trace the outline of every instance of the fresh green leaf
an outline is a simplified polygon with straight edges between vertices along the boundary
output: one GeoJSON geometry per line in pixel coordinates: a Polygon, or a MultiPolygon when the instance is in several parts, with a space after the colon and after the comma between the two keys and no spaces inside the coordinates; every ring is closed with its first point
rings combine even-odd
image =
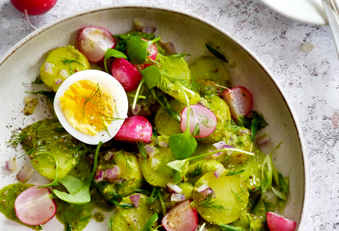
{"type": "Polygon", "coordinates": [[[156,187],[154,188],[153,189],[153,190],[147,201],[148,204],[151,204],[155,202],[158,197],[160,193],[160,188],[156,187]]]}
{"type": "Polygon", "coordinates": [[[152,215],[146,222],[142,230],[143,231],[154,231],[154,229],[152,228],[155,223],[157,222],[158,218],[158,214],[156,213],[152,215]]]}
{"type": "Polygon", "coordinates": [[[49,152],[38,152],[34,154],[36,155],[34,156],[41,155],[50,155],[53,159],[55,163],[55,177],[53,181],[49,184],[44,185],[36,187],[39,188],[48,187],[57,186],[58,184],[58,174],[59,164],[57,159],[53,153],[49,152]]]}
{"type": "Polygon", "coordinates": [[[152,65],[148,67],[146,67],[143,71],[142,69],[141,73],[144,79],[145,77],[145,82],[147,85],[149,89],[151,89],[156,86],[160,78],[161,74],[160,75],[160,70],[157,66],[153,65],[152,65]]]}
{"type": "Polygon", "coordinates": [[[226,59],[224,55],[223,55],[215,49],[210,46],[211,45],[206,44],[205,45],[210,52],[216,56],[216,57],[225,62],[228,63],[228,60],[226,59]]]}
{"type": "Polygon", "coordinates": [[[257,131],[267,126],[268,124],[265,120],[262,114],[259,113],[255,111],[252,111],[250,115],[246,117],[242,118],[242,120],[237,122],[241,123],[240,124],[240,125],[250,129],[252,134],[252,141],[254,141],[257,131]]]}
{"type": "Polygon", "coordinates": [[[138,31],[134,32],[128,33],[125,34],[115,35],[113,37],[123,40],[127,40],[134,36],[135,36],[149,40],[151,40],[155,38],[155,35],[153,34],[140,32],[138,31]]]}
{"type": "Polygon", "coordinates": [[[123,53],[122,52],[115,49],[107,49],[105,53],[104,60],[105,71],[108,73],[109,73],[107,67],[107,59],[112,58],[110,57],[118,58],[122,58],[127,59],[127,56],[123,53]]]}
{"type": "Polygon", "coordinates": [[[186,164],[187,160],[188,159],[183,159],[185,160],[177,160],[167,163],[167,167],[168,166],[177,171],[181,171],[181,168],[186,164]]]}
{"type": "Polygon", "coordinates": [[[232,171],[227,173],[226,176],[238,175],[239,174],[245,171],[245,169],[241,169],[243,170],[238,170],[232,171]]]}
{"type": "Polygon", "coordinates": [[[143,40],[139,37],[137,36],[133,36],[129,39],[128,40],[126,46],[127,55],[129,59],[132,64],[141,64],[145,63],[147,55],[147,49],[151,44],[156,42],[160,40],[161,38],[160,36],[152,40],[148,41],[143,40]]]}
{"type": "Polygon", "coordinates": [[[183,133],[179,134],[174,134],[170,136],[169,141],[168,143],[173,156],[175,159],[180,160],[185,159],[191,156],[196,149],[197,147],[197,142],[195,138],[192,135],[189,130],[185,129],[187,130],[183,133]]]}
{"type": "Polygon", "coordinates": [[[68,191],[69,193],[62,192],[58,190],[54,189],[53,188],[53,193],[60,199],[69,203],[76,204],[84,204],[90,202],[91,199],[90,194],[90,186],[92,182],[97,168],[99,151],[102,144],[101,140],[96,149],[94,160],[93,168],[90,176],[86,182],[82,182],[82,181],[74,177],[68,175],[65,177],[61,179],[59,179],[59,182],[63,184],[68,191]]]}

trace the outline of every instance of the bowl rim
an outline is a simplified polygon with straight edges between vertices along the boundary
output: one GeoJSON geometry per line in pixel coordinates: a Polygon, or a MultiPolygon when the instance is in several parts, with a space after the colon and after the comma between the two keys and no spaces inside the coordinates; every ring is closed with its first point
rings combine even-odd
{"type": "Polygon", "coordinates": [[[271,72],[257,56],[239,40],[229,32],[212,22],[196,14],[190,12],[169,7],[158,6],[151,4],[119,4],[115,5],[108,5],[96,7],[91,9],[87,9],[76,12],[60,18],[36,30],[22,39],[22,40],[17,43],[7,52],[0,59],[0,66],[13,54],[22,46],[26,43],[46,30],[54,26],[77,17],[105,10],[120,9],[125,9],[132,8],[158,10],[182,15],[188,17],[193,18],[206,24],[221,32],[226,35],[234,41],[248,53],[260,66],[267,74],[278,90],[286,104],[291,115],[298,134],[302,155],[302,160],[304,176],[304,196],[302,204],[302,212],[300,215],[300,221],[298,226],[298,230],[301,231],[304,225],[306,214],[307,205],[308,197],[308,161],[306,153],[305,145],[302,133],[302,130],[300,126],[294,110],[285,94],[271,72]]]}

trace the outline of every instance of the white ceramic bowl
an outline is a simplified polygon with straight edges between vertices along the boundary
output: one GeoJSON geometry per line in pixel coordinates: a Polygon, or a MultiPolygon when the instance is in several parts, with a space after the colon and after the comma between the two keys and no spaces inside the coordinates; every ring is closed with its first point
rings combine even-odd
{"type": "MultiPolygon", "coordinates": [[[[302,230],[302,224],[304,219],[307,190],[307,161],[300,128],[294,114],[278,84],[267,69],[254,54],[228,32],[198,16],[169,9],[162,9],[154,7],[130,6],[122,6],[120,7],[105,7],[86,12],[75,14],[57,21],[36,31],[15,46],[0,62],[0,96],[1,100],[0,121],[0,165],[4,166],[6,160],[14,156],[20,157],[24,152],[20,150],[15,151],[4,143],[9,140],[11,133],[14,129],[21,128],[49,115],[44,102],[40,102],[35,113],[31,116],[24,116],[22,112],[24,106],[23,99],[27,90],[31,92],[32,88],[23,86],[22,82],[31,83],[39,73],[39,68],[47,56],[48,51],[69,44],[76,44],[77,35],[82,27],[90,25],[102,26],[115,34],[125,33],[132,29],[134,19],[138,19],[146,25],[155,26],[157,35],[161,35],[162,41],[174,43],[178,52],[192,54],[188,59],[189,63],[199,56],[206,53],[205,42],[219,47],[226,55],[231,64],[229,70],[232,77],[233,86],[242,85],[248,88],[254,96],[254,109],[264,114],[265,118],[269,125],[265,128],[265,132],[271,134],[272,144],[265,147],[264,152],[269,153],[279,142],[283,142],[279,150],[274,153],[273,158],[276,166],[284,175],[290,177],[290,192],[284,215],[298,223],[298,230],[302,230]]],[[[0,214],[0,230],[31,230],[12,221],[0,214]]],[[[11,183],[17,182],[15,178],[16,173],[9,174],[4,169],[1,173],[0,188],[11,183]]],[[[91,222],[85,230],[106,230],[108,215],[105,215],[106,221],[101,223],[91,222]]],[[[55,218],[46,224],[44,230],[63,230],[62,226],[55,218]]],[[[32,183],[43,183],[37,173],[28,181],[32,183]]],[[[18,167],[22,167],[25,161],[29,164],[29,158],[20,158],[18,162],[18,167]]]]}

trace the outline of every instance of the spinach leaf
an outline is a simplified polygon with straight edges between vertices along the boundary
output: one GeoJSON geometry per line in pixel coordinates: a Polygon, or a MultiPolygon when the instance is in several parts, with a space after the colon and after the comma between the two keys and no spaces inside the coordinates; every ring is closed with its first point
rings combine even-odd
{"type": "Polygon", "coordinates": [[[152,40],[148,41],[142,40],[140,37],[136,36],[131,36],[131,38],[127,40],[126,49],[128,58],[132,64],[141,64],[145,63],[147,55],[147,49],[151,44],[156,42],[160,40],[161,38],[160,36],[152,40]]]}
{"type": "Polygon", "coordinates": [[[105,70],[108,74],[109,73],[107,67],[107,59],[113,57],[118,58],[122,58],[127,59],[127,56],[125,54],[118,50],[114,49],[107,49],[105,53],[104,60],[104,64],[105,70]]]}
{"type": "Polygon", "coordinates": [[[224,55],[223,55],[215,49],[210,46],[211,45],[206,44],[205,45],[210,52],[216,56],[216,57],[225,62],[228,63],[228,60],[226,59],[224,55]]]}
{"type": "Polygon", "coordinates": [[[68,191],[69,193],[62,192],[58,190],[54,189],[53,188],[53,192],[57,197],[66,202],[74,204],[84,204],[90,202],[91,199],[90,194],[90,187],[94,177],[97,168],[99,151],[102,144],[101,140],[96,149],[94,160],[93,168],[90,176],[87,181],[83,182],[80,180],[74,177],[68,175],[65,177],[61,179],[59,179],[59,182],[63,184],[68,191]]]}

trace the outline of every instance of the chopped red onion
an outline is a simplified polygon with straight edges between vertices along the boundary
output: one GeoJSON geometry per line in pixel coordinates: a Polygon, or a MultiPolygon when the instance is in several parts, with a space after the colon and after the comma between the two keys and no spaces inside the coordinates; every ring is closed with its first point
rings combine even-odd
{"type": "Polygon", "coordinates": [[[160,141],[159,144],[159,146],[166,148],[170,147],[169,146],[168,143],[164,142],[165,141],[160,141]]]}
{"type": "Polygon", "coordinates": [[[24,183],[34,174],[35,170],[29,166],[25,165],[18,173],[16,177],[17,177],[18,180],[22,183],[24,183]]]}
{"type": "Polygon", "coordinates": [[[221,166],[215,170],[214,174],[217,179],[225,170],[223,166],[221,166]]]}
{"type": "Polygon", "coordinates": [[[55,80],[55,84],[57,85],[62,83],[64,81],[60,78],[56,79],[55,80]]]}
{"type": "Polygon", "coordinates": [[[65,78],[68,78],[70,75],[68,71],[69,70],[64,69],[60,71],[59,74],[65,78]]]}
{"type": "Polygon", "coordinates": [[[168,42],[168,43],[163,44],[167,50],[168,53],[171,54],[175,54],[176,52],[176,50],[174,44],[172,42],[168,42]]]}
{"type": "Polygon", "coordinates": [[[139,202],[141,195],[142,194],[135,194],[129,197],[131,201],[136,208],[138,208],[139,202]]]}
{"type": "Polygon", "coordinates": [[[171,201],[177,202],[184,201],[185,201],[185,194],[178,193],[175,193],[171,194],[171,201]]]}
{"type": "MultiPolygon", "coordinates": [[[[220,141],[220,142],[215,143],[212,145],[218,149],[230,148],[234,148],[233,146],[229,145],[227,145],[224,141],[220,141]]],[[[223,154],[223,152],[219,152],[214,154],[211,156],[214,158],[216,158],[222,154],[223,154]]],[[[232,151],[227,151],[228,154],[232,154],[234,152],[232,151]]]]}
{"type": "Polygon", "coordinates": [[[145,149],[147,154],[150,155],[156,151],[157,150],[153,149],[155,148],[149,145],[145,145],[145,149]]]}
{"type": "Polygon", "coordinates": [[[10,159],[11,160],[5,162],[6,164],[6,169],[11,172],[15,172],[17,169],[17,165],[16,160],[17,159],[14,158],[10,159]]]}
{"type": "Polygon", "coordinates": [[[257,145],[262,145],[268,143],[271,139],[270,135],[269,134],[265,134],[259,137],[257,137],[255,141],[257,145]]]}
{"type": "Polygon", "coordinates": [[[182,189],[177,185],[173,183],[170,182],[166,185],[168,190],[170,193],[176,193],[178,194],[182,192],[182,189]]]}
{"type": "Polygon", "coordinates": [[[114,153],[110,151],[108,151],[107,154],[105,154],[104,158],[103,156],[104,160],[108,161],[112,160],[113,156],[114,158],[114,153]]]}
{"type": "Polygon", "coordinates": [[[143,33],[146,33],[151,34],[155,32],[156,31],[156,27],[152,27],[146,26],[148,27],[144,27],[142,30],[143,33]]]}
{"type": "Polygon", "coordinates": [[[114,165],[113,169],[106,169],[104,174],[104,178],[110,181],[114,180],[115,179],[119,176],[121,172],[120,168],[116,165],[114,165]]]}
{"type": "Polygon", "coordinates": [[[197,190],[199,192],[201,192],[209,188],[209,187],[205,182],[204,184],[198,187],[197,190]]]}
{"type": "Polygon", "coordinates": [[[45,72],[50,73],[48,74],[53,74],[53,64],[49,63],[50,62],[45,62],[45,67],[44,65],[45,72]]]}
{"type": "Polygon", "coordinates": [[[95,174],[95,178],[94,179],[96,183],[103,181],[104,177],[104,173],[103,170],[97,170],[95,174]]]}
{"type": "Polygon", "coordinates": [[[138,114],[141,110],[141,105],[137,104],[136,103],[134,110],[131,105],[132,110],[131,111],[133,115],[138,115],[138,114]]]}
{"type": "Polygon", "coordinates": [[[247,129],[242,129],[244,130],[240,130],[240,135],[243,135],[249,133],[251,132],[247,129]]]}
{"type": "Polygon", "coordinates": [[[215,198],[215,196],[214,191],[210,188],[208,188],[204,190],[199,193],[205,198],[211,194],[213,194],[213,198],[215,198]]]}

